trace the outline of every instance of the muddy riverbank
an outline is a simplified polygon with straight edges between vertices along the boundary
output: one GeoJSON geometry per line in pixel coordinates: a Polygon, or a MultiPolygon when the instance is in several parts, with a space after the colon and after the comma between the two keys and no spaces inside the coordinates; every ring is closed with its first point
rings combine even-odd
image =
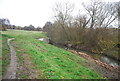
{"type": "Polygon", "coordinates": [[[118,67],[120,68],[120,64],[119,55],[117,58],[113,57],[108,54],[104,53],[92,53],[92,52],[80,49],[75,49],[77,48],[70,47],[70,45],[68,46],[67,44],[67,46],[53,42],[54,41],[49,41],[48,43],[56,46],[62,48],[67,49],[74,50],[78,52],[83,52],[91,56],[95,59],[99,59],[101,61],[113,66],[118,67]]]}

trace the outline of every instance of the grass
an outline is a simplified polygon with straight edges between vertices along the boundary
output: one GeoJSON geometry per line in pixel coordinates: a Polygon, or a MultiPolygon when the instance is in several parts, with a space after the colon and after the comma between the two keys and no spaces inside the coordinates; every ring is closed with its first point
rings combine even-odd
{"type": "MultiPolygon", "coordinates": [[[[15,49],[19,58],[19,63],[22,63],[23,59],[22,54],[26,54],[31,57],[32,60],[33,58],[33,62],[35,65],[35,67],[31,69],[40,69],[41,72],[39,77],[38,78],[55,79],[98,79],[102,78],[99,74],[83,66],[83,64],[86,60],[80,57],[79,56],[65,50],[61,48],[59,48],[55,46],[48,44],[45,42],[38,40],[38,38],[41,38],[46,37],[45,33],[41,32],[33,31],[25,31],[13,30],[10,30],[3,32],[3,36],[4,35],[10,38],[16,38],[12,41],[12,45],[16,48],[15,49]]],[[[27,78],[29,77],[25,77],[23,78],[27,78]]]]}
{"type": "Polygon", "coordinates": [[[7,42],[8,37],[7,37],[3,35],[1,35],[0,38],[0,45],[1,43],[0,48],[1,51],[0,51],[2,54],[1,53],[2,56],[1,63],[2,69],[2,73],[1,71],[2,75],[4,75],[10,62],[10,50],[8,45],[7,42]]]}
{"type": "Polygon", "coordinates": [[[0,81],[2,78],[2,36],[0,31],[0,81]]]}

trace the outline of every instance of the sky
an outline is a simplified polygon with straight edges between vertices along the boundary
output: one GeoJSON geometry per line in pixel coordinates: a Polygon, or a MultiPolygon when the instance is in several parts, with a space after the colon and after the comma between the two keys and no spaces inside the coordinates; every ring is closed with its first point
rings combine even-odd
{"type": "MultiPolygon", "coordinates": [[[[53,8],[55,4],[55,3],[59,2],[63,2],[67,0],[1,0],[0,1],[0,18],[7,18],[9,19],[11,24],[13,25],[20,26],[27,26],[31,24],[36,27],[43,27],[47,21],[53,21],[53,8]]],[[[84,1],[85,3],[87,2],[88,4],[90,0],[68,0],[66,1],[72,3],[75,5],[74,12],[73,14],[76,15],[76,14],[79,10],[81,11],[85,11],[82,9],[84,9],[81,4],[84,1]]],[[[111,1],[113,2],[120,1],[120,0],[105,0],[103,1],[111,2],[111,1]]]]}

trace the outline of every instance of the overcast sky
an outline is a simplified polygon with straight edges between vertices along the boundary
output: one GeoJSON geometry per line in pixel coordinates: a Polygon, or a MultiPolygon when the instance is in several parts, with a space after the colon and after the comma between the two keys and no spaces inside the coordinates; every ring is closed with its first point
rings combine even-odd
{"type": "MultiPolygon", "coordinates": [[[[52,9],[56,2],[61,2],[66,1],[64,0],[0,0],[0,18],[7,18],[9,19],[11,24],[19,26],[27,26],[31,24],[35,26],[36,27],[41,26],[39,27],[43,27],[46,22],[48,21],[52,21],[53,19],[52,20],[53,16],[53,12],[52,14],[53,10],[52,9]]],[[[75,4],[74,13],[77,13],[79,10],[80,9],[82,10],[83,9],[81,5],[82,2],[85,1],[83,2],[88,2],[88,4],[90,0],[67,0],[68,1],[71,3],[74,3],[75,4]]],[[[114,1],[112,2],[118,1],[120,0],[103,0],[106,1],[110,1],[108,2],[114,1]]]]}

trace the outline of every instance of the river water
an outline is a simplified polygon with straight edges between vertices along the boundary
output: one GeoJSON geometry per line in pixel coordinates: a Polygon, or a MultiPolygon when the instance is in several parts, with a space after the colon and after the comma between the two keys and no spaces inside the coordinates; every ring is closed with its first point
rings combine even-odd
{"type": "Polygon", "coordinates": [[[100,59],[101,61],[106,62],[106,63],[111,65],[114,66],[119,67],[120,69],[120,65],[119,61],[115,60],[111,58],[109,58],[106,56],[101,56],[100,59]]]}
{"type": "Polygon", "coordinates": [[[120,62],[119,61],[107,56],[103,54],[98,54],[86,53],[88,54],[95,58],[99,59],[101,61],[113,66],[118,67],[120,68],[120,62]]]}
{"type": "MultiPolygon", "coordinates": [[[[102,61],[103,62],[104,62],[113,66],[118,67],[120,68],[120,62],[116,60],[102,54],[101,55],[89,53],[86,53],[94,57],[95,58],[96,58],[102,61]]],[[[41,38],[37,40],[43,41],[47,42],[45,41],[46,39],[45,38],[41,38]]],[[[59,45],[55,45],[61,48],[67,48],[67,47],[59,45]]],[[[81,50],[80,49],[80,51],[81,51],[81,50]]],[[[83,52],[84,52],[84,51],[83,50],[83,52]]]]}

